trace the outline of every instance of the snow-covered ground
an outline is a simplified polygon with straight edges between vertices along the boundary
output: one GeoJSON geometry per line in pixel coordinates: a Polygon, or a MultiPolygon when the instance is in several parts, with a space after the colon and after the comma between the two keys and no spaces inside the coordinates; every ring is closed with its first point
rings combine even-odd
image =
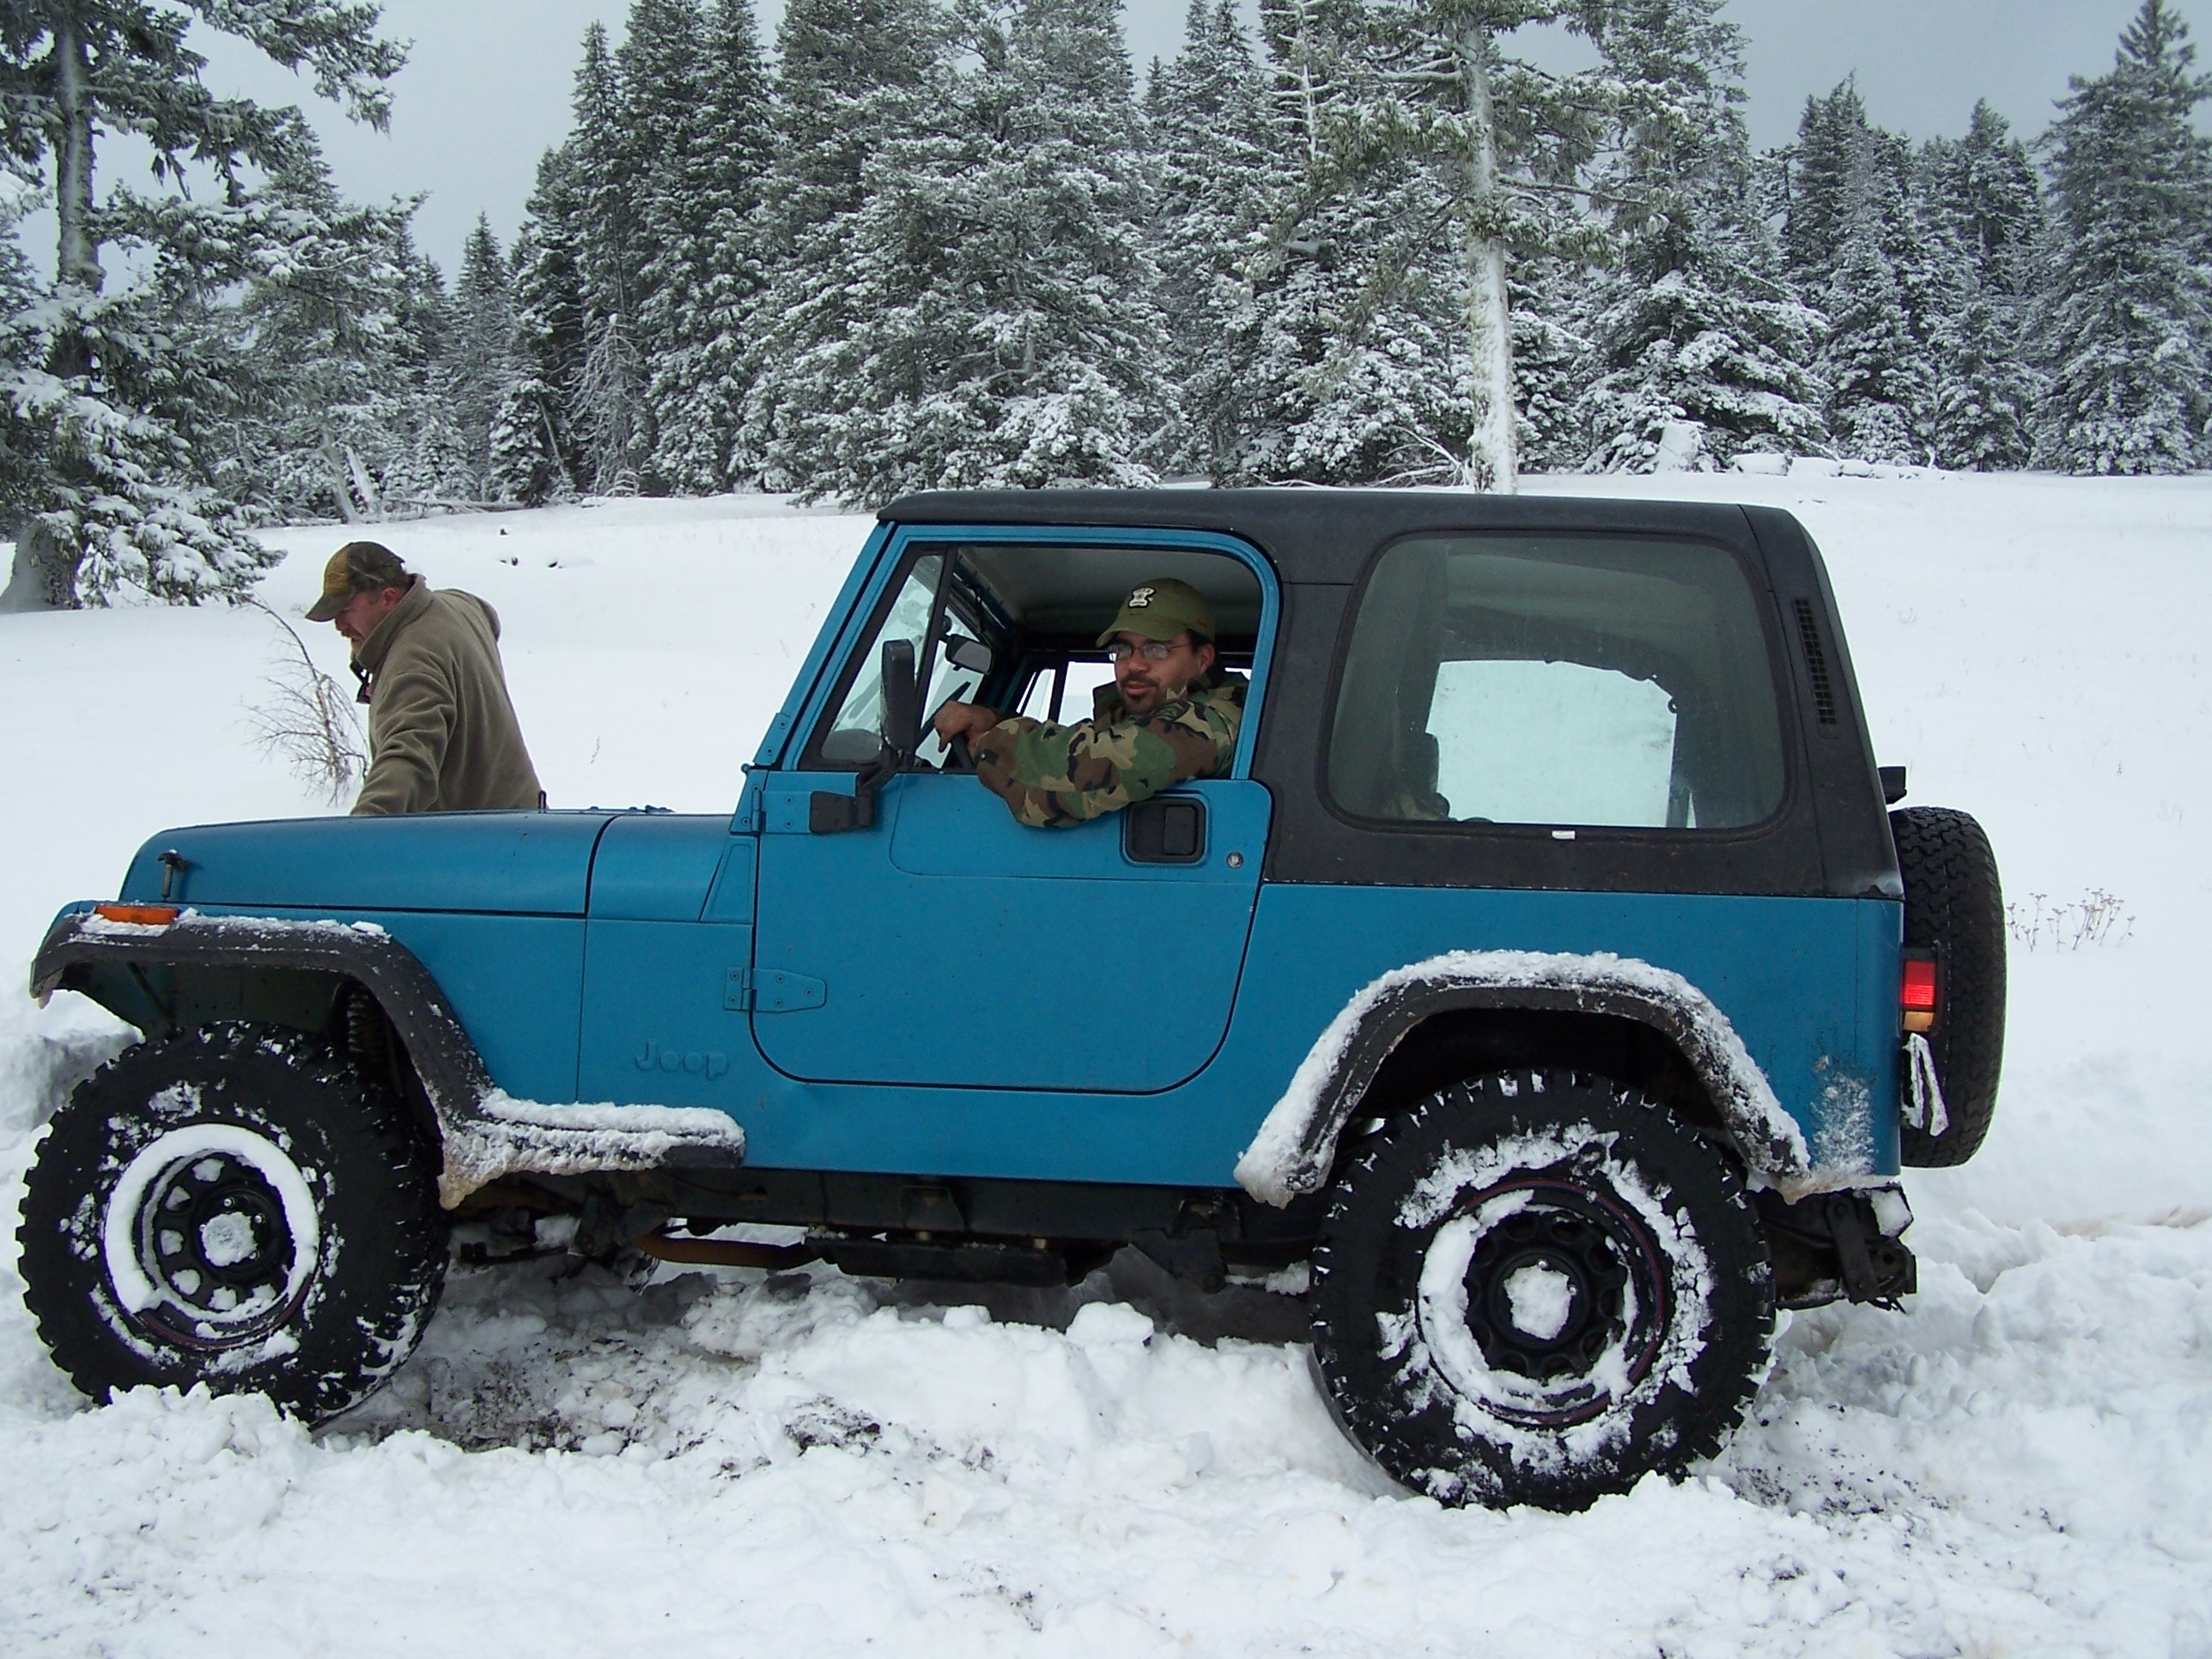
{"type": "MultiPolygon", "coordinates": [[[[0,834],[0,1650],[12,1655],[751,1652],[952,1654],[2212,1654],[2212,1140],[2193,1006],[2211,931],[2212,709],[2203,619],[2212,609],[2212,481],[1808,477],[1539,482],[1535,488],[1766,500],[1800,512],[1831,562],[1883,761],[1910,764],[1914,800],[1969,807],[1990,828],[2021,920],[2004,1094],[1990,1146],[1967,1170],[1913,1175],[1923,1288],[1904,1315],[1833,1309],[1790,1321],[1775,1373],[1729,1452],[1683,1486],[1652,1482],[1578,1516],[1448,1511],[1389,1488],[1340,1439],[1310,1383],[1293,1303],[1251,1290],[1197,1298],[1127,1258],[1076,1291],[935,1299],[830,1274],[669,1273],[644,1291],[544,1267],[456,1277],[420,1356],[357,1419],[309,1437],[255,1401],[140,1395],[93,1410],[53,1370],[19,1304],[11,1218],[38,1127],[65,1088],[119,1041],[103,1014],[67,996],[42,1013],[16,992],[44,922],[64,899],[111,892],[138,841],[173,823],[328,810],[252,744],[247,712],[283,636],[251,610],[0,616],[0,771],[10,807],[0,834]],[[2114,914],[2104,941],[2070,945],[2102,894],[2114,914]]],[[[384,537],[434,580],[483,593],[503,615],[509,678],[554,801],[720,810],[866,532],[866,520],[738,500],[623,504],[390,526],[384,537]]],[[[264,597],[296,618],[338,532],[291,532],[264,597]]],[[[343,678],[343,643],[320,628],[310,641],[343,678]]]]}

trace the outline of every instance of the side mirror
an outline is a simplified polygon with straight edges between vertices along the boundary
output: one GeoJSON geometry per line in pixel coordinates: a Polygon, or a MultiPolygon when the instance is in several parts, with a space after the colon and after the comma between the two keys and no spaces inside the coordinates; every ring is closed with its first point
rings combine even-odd
{"type": "Polygon", "coordinates": [[[820,754],[823,761],[832,766],[861,768],[872,765],[880,758],[885,745],[880,734],[855,727],[843,727],[831,732],[822,742],[820,754]]]}
{"type": "Polygon", "coordinates": [[[848,727],[830,733],[822,744],[822,758],[836,765],[859,766],[852,795],[816,791],[810,798],[809,830],[813,834],[833,834],[875,825],[876,795],[884,782],[904,764],[920,742],[920,699],[914,645],[908,639],[885,640],[881,653],[882,736],[848,727]]]}
{"type": "Polygon", "coordinates": [[[913,753],[920,742],[921,712],[915,647],[911,641],[897,637],[883,641],[881,655],[881,684],[884,744],[902,761],[913,753]]]}

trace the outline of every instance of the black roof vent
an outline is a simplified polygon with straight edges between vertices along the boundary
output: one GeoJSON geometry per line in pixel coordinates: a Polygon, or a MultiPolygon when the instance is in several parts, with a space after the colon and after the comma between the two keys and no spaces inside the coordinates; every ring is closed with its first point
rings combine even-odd
{"type": "Polygon", "coordinates": [[[1824,726],[1835,726],[1838,718],[1833,687],[1813,605],[1809,599],[1800,598],[1794,601],[1801,639],[1812,684],[1818,722],[1824,726]]]}

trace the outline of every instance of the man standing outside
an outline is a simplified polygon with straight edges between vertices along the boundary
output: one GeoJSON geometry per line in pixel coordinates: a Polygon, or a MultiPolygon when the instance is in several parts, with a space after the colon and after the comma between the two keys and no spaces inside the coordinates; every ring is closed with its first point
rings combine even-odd
{"type": "Polygon", "coordinates": [[[459,590],[434,591],[381,544],[357,540],[340,548],[325,566],[322,595],[307,613],[310,621],[330,621],[351,642],[360,701],[369,707],[369,765],[352,813],[358,816],[543,807],[545,802],[508,695],[498,647],[499,621],[488,603],[459,590]]]}
{"type": "Polygon", "coordinates": [[[978,779],[1006,800],[1018,822],[1035,827],[1064,827],[1132,805],[1176,783],[1225,774],[1234,756],[1248,685],[1243,677],[1216,670],[1216,628],[1210,605],[1194,587],[1173,579],[1157,579],[1134,586],[1097,643],[1109,650],[1115,682],[1095,693],[1093,717],[1066,726],[1020,716],[1006,720],[988,707],[950,701],[934,717],[935,731],[947,742],[965,736],[972,745],[978,779]]]}

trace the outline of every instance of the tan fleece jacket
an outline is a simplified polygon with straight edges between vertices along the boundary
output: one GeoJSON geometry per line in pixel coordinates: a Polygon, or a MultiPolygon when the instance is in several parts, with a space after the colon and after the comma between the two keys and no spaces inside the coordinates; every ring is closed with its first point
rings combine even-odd
{"type": "Polygon", "coordinates": [[[503,679],[497,615],[485,601],[458,590],[434,592],[419,574],[406,595],[362,644],[355,656],[369,684],[369,765],[353,814],[378,815],[538,807],[543,795],[503,679]]]}

